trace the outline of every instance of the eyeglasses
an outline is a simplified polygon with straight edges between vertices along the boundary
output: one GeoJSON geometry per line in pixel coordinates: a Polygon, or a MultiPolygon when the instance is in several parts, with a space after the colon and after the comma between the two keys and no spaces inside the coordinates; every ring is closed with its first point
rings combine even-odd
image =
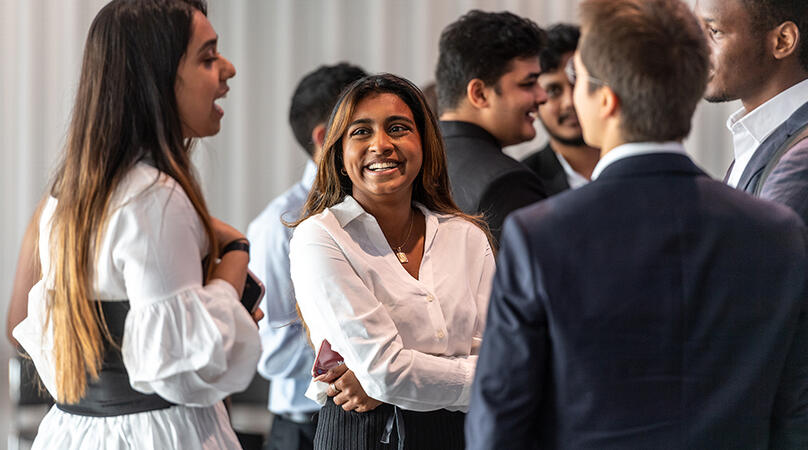
{"type": "MultiPolygon", "coordinates": [[[[577,80],[577,74],[575,69],[574,62],[573,58],[570,58],[567,63],[565,69],[565,74],[570,84],[574,86],[577,80]]],[[[591,83],[598,84],[602,86],[608,86],[608,83],[604,81],[594,77],[588,75],[587,81],[591,83]]]]}

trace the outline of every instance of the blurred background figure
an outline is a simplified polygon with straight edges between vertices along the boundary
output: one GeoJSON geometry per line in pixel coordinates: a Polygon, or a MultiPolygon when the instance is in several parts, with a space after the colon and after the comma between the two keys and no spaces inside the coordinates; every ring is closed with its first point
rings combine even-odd
{"type": "Polygon", "coordinates": [[[575,189],[588,183],[600,156],[600,150],[586,145],[574,106],[572,96],[573,88],[566,75],[565,69],[570,62],[577,47],[580,34],[577,25],[557,24],[547,29],[547,43],[540,54],[541,74],[538,79],[538,84],[547,92],[547,101],[538,108],[538,117],[549,137],[548,142],[544,148],[526,158],[522,162],[536,173],[543,183],[548,195],[553,195],[571,188],[575,189]]]}
{"type": "Polygon", "coordinates": [[[312,449],[316,422],[313,414],[319,410],[319,405],[304,396],[312,377],[311,372],[315,356],[302,325],[297,319],[296,304],[289,268],[289,243],[293,230],[284,223],[297,221],[316,175],[317,165],[321,156],[328,118],[341,92],[352,83],[366,75],[361,68],[345,63],[319,67],[302,78],[292,97],[289,113],[289,122],[299,145],[311,159],[307,163],[301,180],[281,195],[272,200],[249,226],[247,232],[251,245],[250,269],[265,283],[266,291],[262,306],[266,316],[258,323],[262,342],[262,354],[258,364],[258,374],[271,381],[268,407],[274,416],[265,448],[269,450],[299,450],[312,449]]]}

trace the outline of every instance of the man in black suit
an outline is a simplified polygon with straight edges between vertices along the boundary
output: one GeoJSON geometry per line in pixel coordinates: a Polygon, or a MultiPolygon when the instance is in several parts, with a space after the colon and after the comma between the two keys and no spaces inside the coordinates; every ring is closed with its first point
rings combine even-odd
{"type": "Polygon", "coordinates": [[[603,150],[591,183],[515,212],[506,220],[466,428],[468,449],[530,448],[611,449],[808,449],[808,287],[808,230],[796,214],[784,206],[756,199],[709,178],[687,157],[680,142],[690,133],[692,115],[706,85],[709,68],[709,49],[698,22],[685,2],[678,0],[584,0],[580,5],[583,32],[575,61],[574,101],[587,143],[603,150]]]}
{"type": "Polygon", "coordinates": [[[502,147],[531,140],[536,134],[534,126],[538,106],[546,100],[546,94],[537,82],[540,71],[538,56],[544,41],[544,33],[534,22],[507,12],[491,13],[472,10],[442,31],[439,47],[440,54],[436,72],[441,131],[446,145],[449,177],[455,201],[464,212],[471,214],[483,214],[494,236],[498,240],[503,220],[509,212],[547,197],[545,191],[536,175],[517,161],[502,153],[502,147]]]}
{"type": "Polygon", "coordinates": [[[580,32],[577,26],[566,24],[557,24],[547,30],[547,44],[540,54],[541,73],[537,82],[547,93],[547,101],[538,108],[538,117],[549,137],[547,145],[521,162],[535,172],[542,182],[548,195],[554,195],[567,189],[581,187],[589,182],[592,172],[600,157],[600,150],[586,145],[572,100],[573,87],[569,82],[564,70],[571,60],[578,43],[580,32]]]}

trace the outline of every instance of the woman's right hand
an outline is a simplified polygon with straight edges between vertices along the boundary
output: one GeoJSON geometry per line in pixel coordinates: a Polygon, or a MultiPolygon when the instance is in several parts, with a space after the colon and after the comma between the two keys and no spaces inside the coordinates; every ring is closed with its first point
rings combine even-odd
{"type": "Polygon", "coordinates": [[[326,394],[330,397],[332,397],[335,404],[342,407],[344,411],[366,412],[371,411],[383,403],[368,396],[352,371],[344,363],[321,375],[314,380],[330,383],[326,394]]]}

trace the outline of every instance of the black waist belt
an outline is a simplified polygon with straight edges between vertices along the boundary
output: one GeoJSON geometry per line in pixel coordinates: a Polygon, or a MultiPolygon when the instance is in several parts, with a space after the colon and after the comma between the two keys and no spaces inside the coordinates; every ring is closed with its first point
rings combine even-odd
{"type": "MultiPolygon", "coordinates": [[[[60,410],[73,414],[97,417],[106,417],[124,415],[168,408],[174,405],[155,394],[148,395],[137,392],[131,388],[128,374],[124,366],[121,351],[105,342],[105,352],[103,364],[97,381],[88,380],[85,396],[76,404],[63,404],[57,402],[57,406],[60,410]]],[[[101,308],[112,338],[119,346],[122,341],[125,319],[130,307],[128,301],[100,301],[101,308]]]]}

